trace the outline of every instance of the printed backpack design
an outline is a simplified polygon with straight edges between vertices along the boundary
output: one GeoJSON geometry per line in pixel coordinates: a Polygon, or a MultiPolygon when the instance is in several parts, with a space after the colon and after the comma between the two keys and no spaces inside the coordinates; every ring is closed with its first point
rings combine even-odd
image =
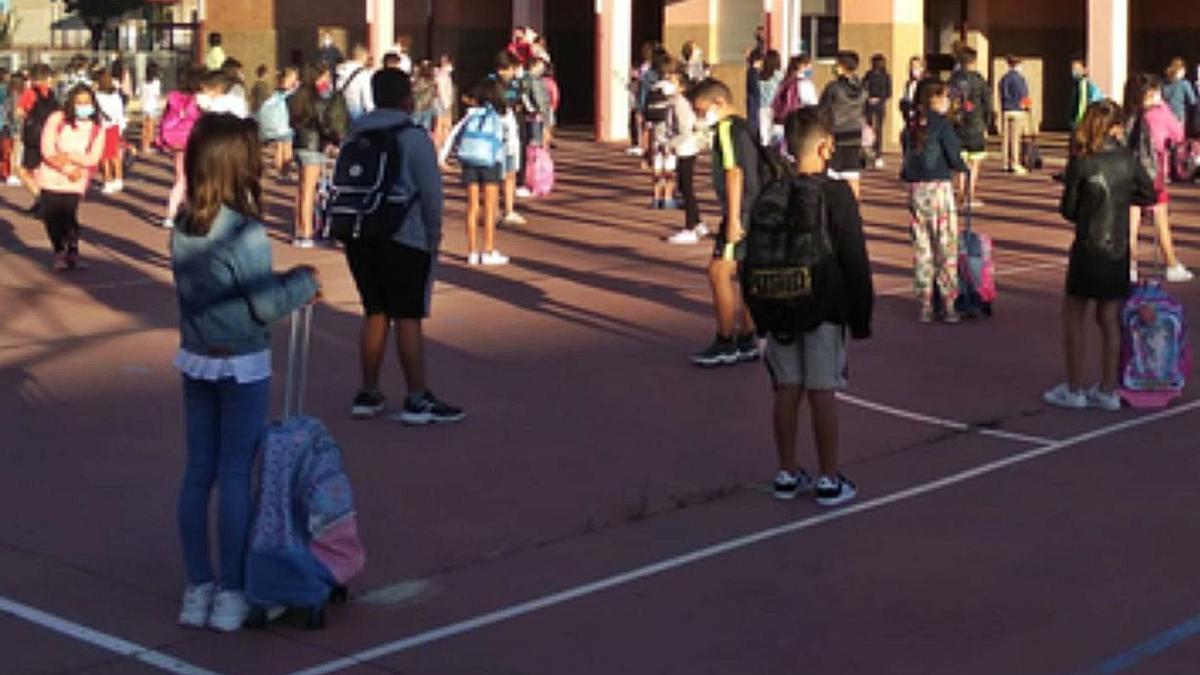
{"type": "Polygon", "coordinates": [[[553,160],[547,148],[539,145],[530,145],[527,149],[527,175],[528,187],[534,195],[540,197],[549,195],[552,191],[555,183],[555,168],[553,160]]]}
{"type": "Polygon", "coordinates": [[[1120,367],[1120,394],[1131,406],[1141,408],[1162,408],[1181,394],[1191,369],[1191,355],[1184,309],[1181,303],[1156,283],[1146,283],[1138,285],[1125,304],[1121,314],[1122,336],[1122,349],[1120,367]]]}
{"type": "Polygon", "coordinates": [[[457,149],[457,157],[464,166],[479,168],[489,168],[504,162],[504,146],[503,121],[501,117],[492,107],[488,106],[481,111],[472,113],[472,117],[464,123],[460,136],[457,149]]]}
{"type": "Polygon", "coordinates": [[[769,181],[754,204],[745,241],[745,259],[741,269],[741,285],[744,299],[760,332],[785,341],[819,326],[827,317],[828,304],[837,281],[836,260],[829,231],[824,194],[825,179],[809,177],[782,177],[769,181]]]}
{"type": "Polygon", "coordinates": [[[287,95],[282,92],[276,91],[263,104],[256,115],[260,128],[260,135],[264,140],[275,141],[286,138],[291,132],[287,95]]]}
{"type": "Polygon", "coordinates": [[[352,136],[341,147],[335,166],[328,197],[325,220],[331,237],[344,242],[363,240],[381,241],[390,239],[400,227],[416,197],[396,191],[396,177],[401,159],[397,135],[416,126],[408,124],[352,136]]]}

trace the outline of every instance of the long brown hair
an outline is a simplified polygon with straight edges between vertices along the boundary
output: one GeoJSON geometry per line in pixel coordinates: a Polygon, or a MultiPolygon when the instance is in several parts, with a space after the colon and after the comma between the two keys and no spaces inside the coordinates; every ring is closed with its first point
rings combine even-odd
{"type": "Polygon", "coordinates": [[[931,106],[933,98],[943,96],[949,96],[948,84],[935,80],[924,80],[918,84],[916,96],[918,102],[917,107],[918,113],[914,115],[909,126],[909,136],[912,150],[919,153],[924,151],[929,132],[928,126],[929,122],[929,116],[932,111],[931,106]]]}
{"type": "Polygon", "coordinates": [[[1071,148],[1074,157],[1086,157],[1099,151],[1108,141],[1111,136],[1111,132],[1114,127],[1123,127],[1127,115],[1120,105],[1109,98],[1092,104],[1087,109],[1084,116],[1073,132],[1071,148]]]}
{"type": "Polygon", "coordinates": [[[188,141],[185,157],[188,213],[183,229],[188,235],[203,236],[207,234],[221,207],[225,206],[245,216],[256,218],[261,216],[261,193],[262,156],[257,123],[252,118],[244,120],[230,114],[206,114],[197,121],[188,141]]]}

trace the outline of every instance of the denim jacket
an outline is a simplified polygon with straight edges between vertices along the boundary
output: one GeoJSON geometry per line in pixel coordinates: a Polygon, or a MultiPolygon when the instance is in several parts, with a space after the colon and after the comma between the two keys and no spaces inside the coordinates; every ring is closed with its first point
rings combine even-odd
{"type": "Polygon", "coordinates": [[[177,229],[172,232],[170,246],[180,312],[181,348],[194,354],[211,357],[233,357],[262,351],[270,346],[269,324],[305,304],[317,291],[316,280],[305,270],[276,275],[272,270],[271,251],[266,231],[262,224],[223,206],[206,236],[194,236],[177,229]]]}

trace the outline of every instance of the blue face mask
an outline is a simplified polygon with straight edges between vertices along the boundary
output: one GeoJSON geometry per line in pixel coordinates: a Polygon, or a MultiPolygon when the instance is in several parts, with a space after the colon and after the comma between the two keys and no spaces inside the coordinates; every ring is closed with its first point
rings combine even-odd
{"type": "Polygon", "coordinates": [[[89,119],[95,115],[95,109],[92,105],[88,105],[75,105],[74,110],[76,119],[89,119]]]}
{"type": "Polygon", "coordinates": [[[813,75],[813,68],[806,68],[802,70],[802,76],[806,79],[811,79],[813,75]]]}

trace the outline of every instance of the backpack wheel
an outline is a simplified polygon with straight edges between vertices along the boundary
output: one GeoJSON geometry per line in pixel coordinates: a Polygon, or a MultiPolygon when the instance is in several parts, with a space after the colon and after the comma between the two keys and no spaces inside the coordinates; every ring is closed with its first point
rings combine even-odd
{"type": "Polygon", "coordinates": [[[305,630],[323,630],[326,626],[326,621],[325,606],[308,608],[304,626],[305,630]]]}
{"type": "Polygon", "coordinates": [[[248,615],[244,623],[244,627],[248,629],[257,630],[265,629],[268,623],[268,614],[266,608],[257,606],[252,606],[248,615]]]}

